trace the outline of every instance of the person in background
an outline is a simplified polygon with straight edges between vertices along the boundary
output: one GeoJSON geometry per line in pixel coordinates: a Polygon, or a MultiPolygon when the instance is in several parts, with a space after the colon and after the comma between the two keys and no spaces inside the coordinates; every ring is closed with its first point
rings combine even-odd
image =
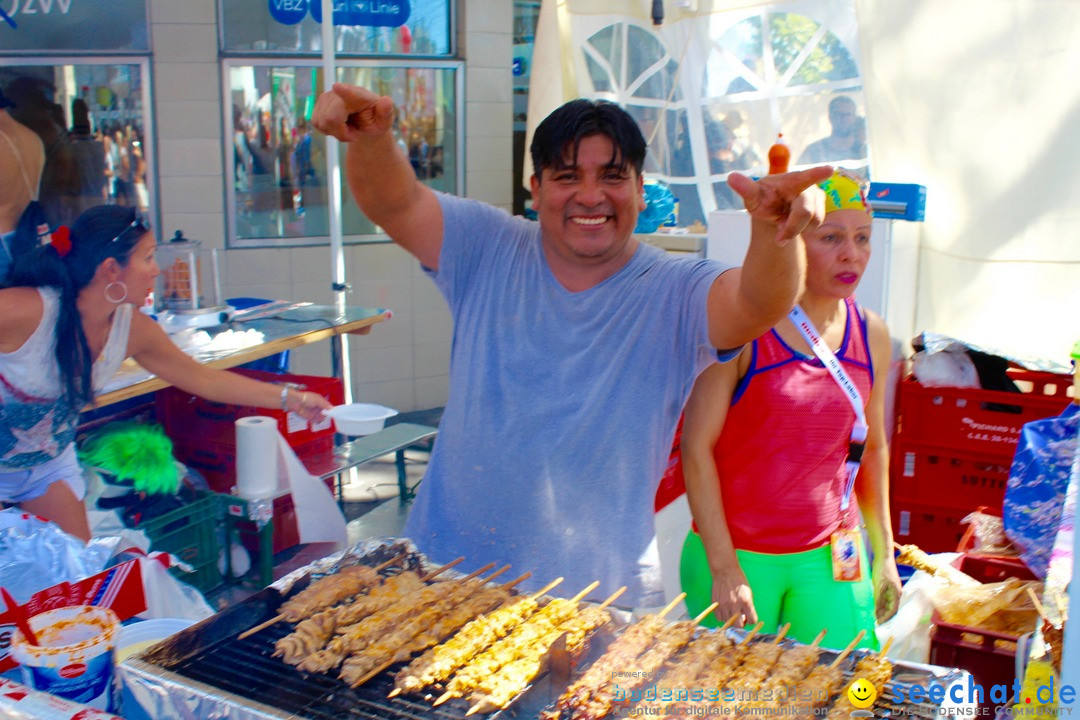
{"type": "Polygon", "coordinates": [[[531,572],[534,587],[562,575],[573,592],[599,580],[592,597],[603,597],[626,585],[620,604],[641,608],[662,602],[651,505],[680,412],[697,373],[770,327],[790,309],[802,277],[802,233],[822,218],[822,196],[815,184],[831,173],[826,167],[754,181],[737,174],[729,181],[753,216],[751,246],[742,269],[728,269],[713,261],[678,259],[635,239],[632,232],[645,201],[642,174],[647,143],[629,113],[611,103],[575,99],[556,110],[538,126],[530,149],[535,170],[531,183],[538,224],[475,201],[435,192],[420,182],[393,135],[394,102],[360,87],[338,84],[317,99],[312,125],[347,144],[345,169],[350,188],[361,210],[421,263],[448,301],[454,322],[449,395],[432,457],[404,531],[436,563],[463,555],[471,568],[495,560],[531,572]]]}
{"type": "Polygon", "coordinates": [[[836,96],[830,102],[828,108],[828,116],[831,127],[831,134],[808,145],[799,158],[799,165],[811,164],[832,163],[843,160],[860,159],[865,157],[865,125],[860,140],[859,123],[860,118],[854,100],[846,96],[836,96]]]}
{"type": "Polygon", "coordinates": [[[694,616],[716,601],[715,619],[735,616],[749,625],[761,620],[767,633],[790,621],[790,635],[807,644],[824,628],[830,647],[843,647],[862,629],[868,631],[862,645],[875,648],[874,623],[895,614],[901,588],[894,560],[888,500],[888,461],[884,419],[885,380],[890,360],[890,338],[882,318],[856,304],[853,295],[870,257],[871,214],[858,180],[839,171],[823,183],[827,213],[821,226],[804,233],[807,260],[806,283],[797,303],[857,389],[857,397],[847,395],[789,316],[743,349],[736,361],[710,367],[698,378],[686,407],[681,442],[682,470],[695,527],[685,541],[680,570],[688,611],[694,616]],[[864,408],[865,445],[852,487],[849,449],[857,422],[854,403],[864,408]],[[859,580],[834,580],[833,549],[852,551],[837,559],[860,564],[859,580]],[[870,567],[858,533],[860,509],[874,555],[870,567]]]}
{"type": "Polygon", "coordinates": [[[110,205],[94,207],[81,215],[70,230],[63,226],[53,233],[50,243],[18,259],[11,275],[14,286],[0,291],[0,412],[0,499],[53,521],[70,534],[86,540],[91,536],[82,499],[85,487],[73,444],[79,413],[103,387],[127,356],[175,387],[215,401],[287,409],[311,421],[331,405],[319,395],[261,382],[202,365],[183,353],[151,318],[132,309],[142,306],[160,271],[154,259],[156,239],[141,215],[131,208],[110,205]]]}
{"type": "MultiPolygon", "coordinates": [[[[0,91],[0,178],[5,179],[0,185],[0,286],[4,285],[16,254],[31,248],[37,239],[36,222],[30,222],[34,227],[29,230],[33,241],[21,242],[17,236],[28,233],[17,232],[31,203],[36,205],[40,180],[45,162],[44,146],[38,134],[20,123],[11,116],[7,109],[15,105],[0,91]]],[[[43,211],[39,220],[44,221],[43,211]]]]}
{"type": "Polygon", "coordinates": [[[72,223],[83,211],[106,202],[108,197],[106,186],[106,167],[105,146],[91,134],[89,109],[85,100],[78,98],[72,102],[72,125],[67,146],[66,159],[68,167],[65,168],[66,184],[61,193],[61,212],[59,220],[62,224],[72,223]]]}

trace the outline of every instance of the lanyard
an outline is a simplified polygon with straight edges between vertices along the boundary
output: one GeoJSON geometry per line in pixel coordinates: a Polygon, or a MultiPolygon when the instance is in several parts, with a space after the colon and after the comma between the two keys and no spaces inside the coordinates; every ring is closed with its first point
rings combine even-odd
{"type": "Polygon", "coordinates": [[[847,479],[841,501],[840,509],[844,512],[848,508],[866,441],[868,430],[862,399],[856,387],[847,375],[839,361],[821,338],[813,324],[800,306],[796,305],[789,314],[790,319],[812,348],[816,356],[820,359],[846,396],[855,413],[855,421],[851,431],[848,454],[846,463],[847,479]]]}

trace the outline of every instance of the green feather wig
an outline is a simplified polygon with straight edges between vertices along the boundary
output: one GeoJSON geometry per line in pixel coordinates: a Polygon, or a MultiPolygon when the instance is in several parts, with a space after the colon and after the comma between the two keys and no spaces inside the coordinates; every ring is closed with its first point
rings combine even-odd
{"type": "Polygon", "coordinates": [[[91,436],[84,442],[79,452],[80,461],[84,464],[112,474],[119,483],[131,484],[135,490],[149,494],[173,494],[177,491],[180,479],[172,452],[172,443],[160,425],[125,422],[112,424],[91,436]]]}

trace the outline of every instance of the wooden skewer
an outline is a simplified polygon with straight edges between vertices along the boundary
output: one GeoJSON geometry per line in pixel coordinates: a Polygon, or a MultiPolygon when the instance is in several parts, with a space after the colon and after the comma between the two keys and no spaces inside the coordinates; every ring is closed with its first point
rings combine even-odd
{"type": "Polygon", "coordinates": [[[531,572],[526,572],[513,580],[503,585],[505,589],[509,590],[513,588],[525,580],[531,577],[531,572]]]}
{"type": "Polygon", "coordinates": [[[1040,601],[1032,587],[1029,586],[1026,590],[1037,612],[1043,621],[1049,623],[1050,621],[1046,612],[1046,609],[1040,601]]]}
{"type": "Polygon", "coordinates": [[[779,631],[776,637],[773,642],[773,645],[776,645],[780,643],[786,635],[790,629],[792,623],[788,622],[779,631]]]}
{"type": "Polygon", "coordinates": [[[491,569],[496,563],[491,562],[486,565],[459,579],[459,582],[463,583],[467,581],[475,578],[491,569]]]}
{"type": "Polygon", "coordinates": [[[687,593],[683,592],[678,595],[656,615],[658,619],[662,618],[677,606],[686,596],[687,593]]]}
{"type": "Polygon", "coordinates": [[[483,579],[484,583],[487,583],[497,578],[506,572],[510,569],[511,565],[508,564],[496,571],[486,578],[483,579]]]}
{"type": "Polygon", "coordinates": [[[881,648],[878,653],[880,657],[886,657],[888,651],[893,643],[894,637],[890,636],[885,642],[881,648]]]}
{"type": "Polygon", "coordinates": [[[713,602],[697,616],[691,621],[695,625],[699,624],[702,620],[706,617],[718,606],[719,602],[713,602]]]}
{"type": "Polygon", "coordinates": [[[816,648],[824,638],[827,633],[827,629],[822,629],[810,645],[810,647],[816,648]]]}
{"type": "Polygon", "coordinates": [[[717,628],[717,632],[723,632],[733,626],[737,620],[741,615],[741,613],[736,613],[726,620],[723,625],[717,628]]]}
{"type": "Polygon", "coordinates": [[[828,667],[832,668],[836,668],[854,649],[866,634],[865,630],[860,630],[856,636],[828,667]]]}
{"type": "MultiPolygon", "coordinates": [[[[517,578],[503,585],[503,588],[509,590],[530,577],[532,572],[526,572],[517,578]]],[[[386,698],[391,699],[403,693],[403,690],[399,688],[393,688],[386,698]]],[[[511,566],[507,565],[499,571],[488,578],[489,581],[506,570],[511,566]]],[[[364,679],[364,683],[374,675],[390,666],[386,665],[364,679]]],[[[618,597],[621,592],[612,597],[618,597]]]]}
{"type": "MultiPolygon", "coordinates": [[[[243,632],[237,636],[237,640],[242,640],[285,619],[284,614],[278,614],[270,619],[243,632]]],[[[407,556],[403,553],[372,568],[376,572],[391,566],[407,556]]],[[[331,577],[330,575],[325,577],[331,577]]]]}
{"type": "Polygon", "coordinates": [[[250,636],[279,622],[285,618],[284,614],[279,614],[237,635],[237,640],[242,640],[250,636]]]}
{"type": "Polygon", "coordinates": [[[752,627],[744,638],[739,644],[744,645],[748,644],[755,635],[760,631],[763,626],[763,621],[760,621],[752,627]]]}
{"type": "Polygon", "coordinates": [[[456,559],[436,569],[421,577],[421,582],[426,582],[435,578],[440,574],[464,561],[464,556],[461,556],[456,559]]]}
{"type": "Polygon", "coordinates": [[[570,603],[577,603],[582,599],[590,592],[600,585],[599,581],[594,581],[583,589],[576,595],[570,599],[570,603]]]}
{"type": "Polygon", "coordinates": [[[534,600],[538,599],[562,582],[564,578],[562,577],[558,577],[530,596],[534,600]]]}
{"type": "Polygon", "coordinates": [[[597,609],[602,610],[610,605],[627,590],[627,586],[622,586],[600,604],[597,609]]]}

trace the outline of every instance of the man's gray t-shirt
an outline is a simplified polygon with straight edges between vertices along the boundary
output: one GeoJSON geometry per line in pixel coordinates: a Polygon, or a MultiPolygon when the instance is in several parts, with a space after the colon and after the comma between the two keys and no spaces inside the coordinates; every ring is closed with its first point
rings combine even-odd
{"type": "Polygon", "coordinates": [[[432,560],[443,563],[463,554],[467,570],[489,562],[512,563],[515,573],[533,572],[525,587],[536,588],[561,575],[566,581],[559,592],[569,597],[596,579],[601,584],[589,597],[602,598],[627,584],[620,606],[658,605],[662,598],[653,524],[653,497],[669,456],[675,426],[697,375],[718,357],[709,342],[706,307],[709,288],[725,267],[712,261],[675,258],[642,243],[628,264],[598,285],[582,292],[569,292],[553,277],[542,250],[538,224],[480,203],[440,194],[445,230],[438,271],[430,273],[449,304],[454,321],[449,394],[434,451],[404,531],[432,560]]]}

